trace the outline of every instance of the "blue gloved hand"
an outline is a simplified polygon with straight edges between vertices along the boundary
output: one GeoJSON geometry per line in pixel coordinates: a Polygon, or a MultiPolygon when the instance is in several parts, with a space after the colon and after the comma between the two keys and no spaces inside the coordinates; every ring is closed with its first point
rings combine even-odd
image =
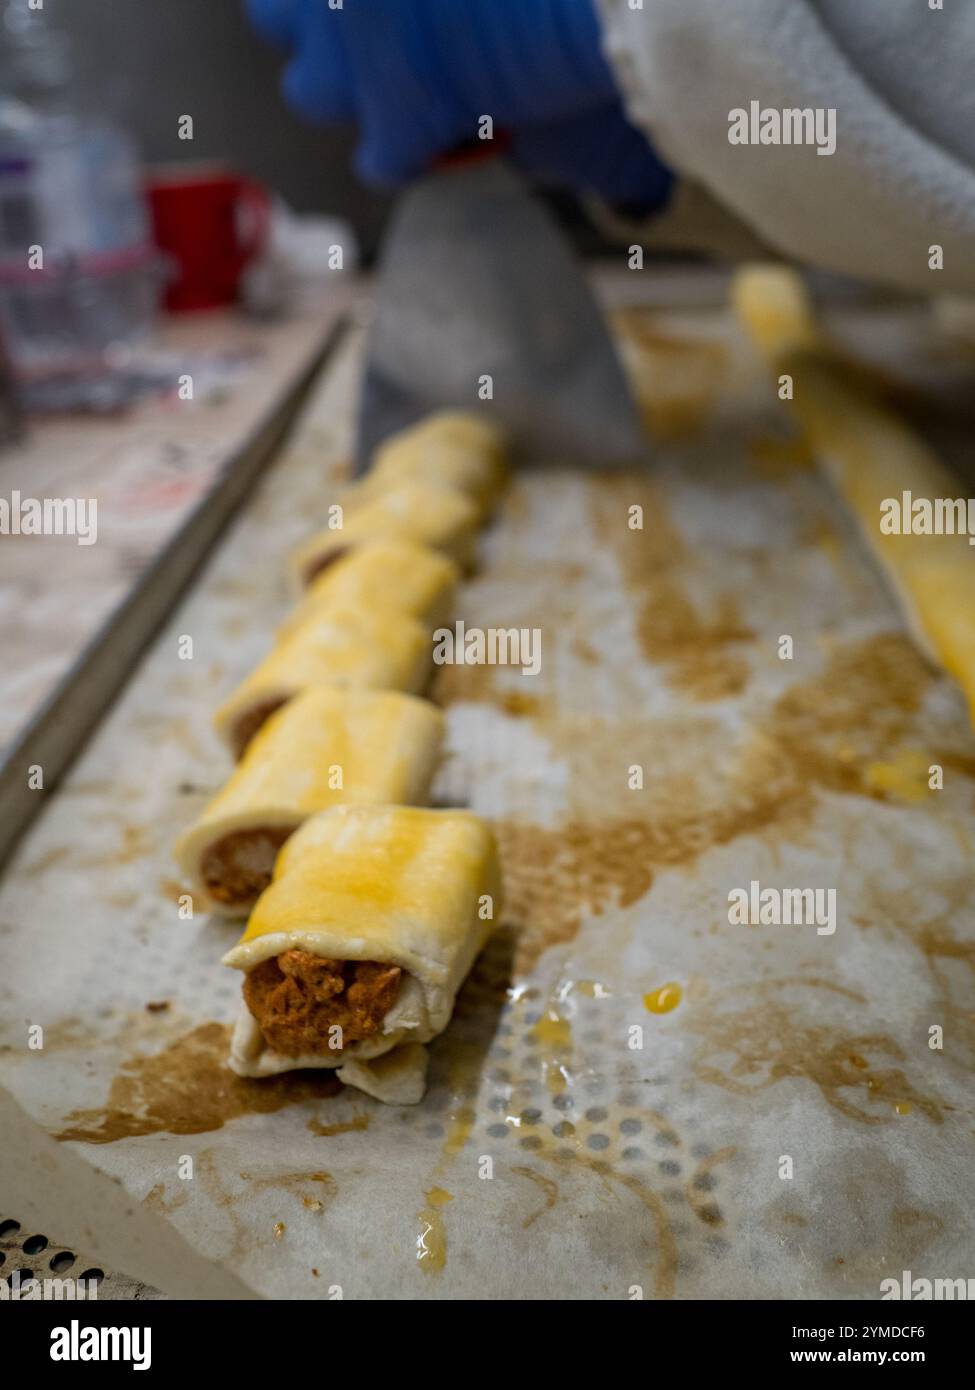
{"type": "Polygon", "coordinates": [[[514,133],[510,154],[513,163],[546,182],[562,183],[578,191],[594,194],[625,213],[644,217],[664,207],[675,184],[673,172],[659,161],[642,133],[627,120],[619,100],[596,110],[550,125],[528,126],[514,133]]]}
{"type": "Polygon", "coordinates": [[[602,54],[593,0],[342,0],[342,8],[331,8],[327,0],[246,0],[251,19],[267,39],[293,52],[282,83],[287,100],[302,115],[317,122],[355,122],[361,131],[355,166],[366,182],[398,185],[424,172],[438,156],[476,138],[482,114],[513,135],[516,162],[620,202],[659,203],[670,180],[641,134],[624,120],[612,72],[602,54]]]}
{"type": "Polygon", "coordinates": [[[291,49],[296,43],[298,34],[299,12],[302,6],[302,0],[244,0],[250,18],[253,24],[267,41],[285,50],[291,49]]]}

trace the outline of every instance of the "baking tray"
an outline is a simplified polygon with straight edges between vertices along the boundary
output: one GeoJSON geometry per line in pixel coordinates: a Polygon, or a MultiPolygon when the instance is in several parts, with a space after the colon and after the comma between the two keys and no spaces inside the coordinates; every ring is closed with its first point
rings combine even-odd
{"type": "Polygon", "coordinates": [[[135,662],[215,542],[221,530],[246,497],[264,465],[274,456],[307,391],[343,332],[347,321],[342,317],[327,331],[316,348],[305,354],[273,405],[259,418],[243,443],[223,460],[218,479],[139,576],[124,599],[96,631],[43,704],[6,747],[0,760],[0,868],[42,805],[127,678],[135,662]],[[43,788],[34,788],[27,775],[31,766],[43,768],[43,788]]]}
{"type": "Polygon", "coordinates": [[[558,468],[519,474],[459,603],[467,624],[540,628],[543,668],[534,679],[507,668],[444,667],[435,692],[448,712],[449,752],[435,795],[490,817],[499,832],[508,898],[503,923],[462,991],[452,1025],[432,1047],[430,1090],[419,1107],[385,1108],[316,1074],[244,1083],[223,1066],[240,981],[217,963],[237,930],[214,920],[181,921],[170,845],[229,770],[208,721],[219,699],[259,659],[288,604],[283,557],[323,517],[345,466],[362,342],[350,335],[312,400],[315,444],[285,450],[145,656],[136,675],[15,854],[0,894],[5,960],[0,1076],[18,1137],[0,1156],[4,1194],[17,1203],[58,1202],[58,1231],[112,1266],[177,1296],[460,1298],[877,1298],[885,1276],[967,1277],[971,1266],[973,873],[975,745],[958,691],[924,664],[844,513],[784,426],[763,373],[726,313],[660,314],[656,349],[697,373],[697,408],[652,403],[668,434],[651,473],[594,477],[558,468]],[[750,884],[836,890],[836,931],[731,924],[727,894],[750,884]],[[944,766],[945,790],[929,796],[915,784],[919,758],[944,766]],[[194,660],[179,660],[178,638],[194,637],[194,660]],[[28,1026],[41,1023],[44,1049],[30,1050],[28,1026]]]}

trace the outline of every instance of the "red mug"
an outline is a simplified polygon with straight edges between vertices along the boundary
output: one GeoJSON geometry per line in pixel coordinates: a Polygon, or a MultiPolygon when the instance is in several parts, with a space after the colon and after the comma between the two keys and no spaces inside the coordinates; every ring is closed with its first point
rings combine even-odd
{"type": "Polygon", "coordinates": [[[146,188],[151,210],[156,244],[177,263],[165,294],[166,308],[175,312],[215,308],[235,302],[242,271],[263,251],[269,239],[271,200],[267,189],[254,181],[223,167],[179,165],[151,173],[146,188]]]}

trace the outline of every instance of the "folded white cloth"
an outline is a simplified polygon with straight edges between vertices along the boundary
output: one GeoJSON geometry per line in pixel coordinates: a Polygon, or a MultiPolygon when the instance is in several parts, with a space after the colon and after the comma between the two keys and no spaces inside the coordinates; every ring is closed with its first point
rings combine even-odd
{"type": "Polygon", "coordinates": [[[944,9],[931,9],[927,0],[642,0],[642,8],[630,8],[635,0],[597,0],[604,19],[604,46],[618,76],[630,116],[682,178],[698,182],[775,249],[826,268],[925,292],[975,291],[975,4],[945,0],[944,9]],[[730,144],[729,113],[754,101],[764,109],[836,108],[836,152],[824,158],[813,146],[730,144]],[[929,246],[944,247],[944,270],[929,269],[929,246]]]}

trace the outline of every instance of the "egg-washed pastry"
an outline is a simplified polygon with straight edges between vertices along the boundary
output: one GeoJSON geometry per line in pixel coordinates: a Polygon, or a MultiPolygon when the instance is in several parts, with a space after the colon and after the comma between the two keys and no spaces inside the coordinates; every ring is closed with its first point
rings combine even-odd
{"type": "Polygon", "coordinates": [[[485,512],[495,505],[507,480],[505,437],[500,429],[476,415],[446,411],[426,417],[417,424],[390,437],[377,449],[363,485],[370,491],[396,486],[405,482],[431,482],[456,489],[467,495],[485,512]]]}
{"type": "Polygon", "coordinates": [[[365,609],[394,608],[414,617],[431,631],[451,621],[459,573],[456,565],[440,552],[406,541],[389,540],[370,543],[357,547],[328,567],[310,585],[303,598],[279,629],[280,637],[288,635],[313,612],[325,606],[340,605],[365,609]]]}
{"type": "Polygon", "coordinates": [[[244,1005],[233,1038],[229,1065],[241,1076],[264,1077],[299,1068],[335,1068],[339,1079],[388,1102],[415,1103],[424,1093],[422,1044],[437,1036],[449,1023],[457,993],[500,913],[500,877],[495,841],[489,826],[469,812],[405,807],[342,806],[313,815],[292,836],[279,855],[271,885],[258,900],[241,940],[224,958],[224,963],[245,972],[244,1005]],[[414,1045],[410,1054],[398,1052],[405,1045],[414,1045]]]}
{"type": "Polygon", "coordinates": [[[963,529],[944,534],[903,534],[903,527],[885,529],[884,514],[906,497],[931,503],[963,498],[964,485],[922,438],[861,386],[856,367],[838,354],[818,328],[809,297],[799,276],[788,268],[760,266],[737,274],[732,295],[739,315],[776,373],[791,375],[796,387],[791,405],[817,461],[857,521],[861,535],[894,590],[913,638],[928,658],[948,672],[962,688],[975,723],[975,551],[963,529]]]}
{"type": "Polygon", "coordinates": [[[438,760],[443,736],[444,716],[426,700],[398,692],[319,688],[304,691],[271,716],[253,740],[224,788],[177,842],[175,857],[203,906],[231,915],[245,915],[268,884],[280,845],[312,814],[339,804],[424,804],[438,760]]]}
{"type": "Polygon", "coordinates": [[[215,714],[214,723],[219,734],[239,758],[267,717],[299,692],[312,687],[401,690],[410,693],[421,693],[429,678],[432,662],[431,634],[423,624],[394,608],[372,609],[338,606],[312,611],[304,622],[274,647],[215,714]]]}
{"type": "Polygon", "coordinates": [[[961,686],[975,723],[975,550],[962,530],[949,534],[904,534],[884,529],[883,518],[891,503],[900,504],[903,497],[928,500],[961,498],[965,490],[962,481],[946,467],[923,440],[887,410],[848,385],[830,364],[796,354],[781,359],[804,389],[793,404],[811,446],[832,483],[856,517],[860,533],[881,566],[898,599],[911,635],[929,659],[949,673],[961,686]]]}
{"type": "Polygon", "coordinates": [[[374,492],[352,489],[347,495],[341,527],[323,529],[299,546],[292,556],[292,573],[299,587],[308,584],[329,565],[358,545],[381,539],[405,540],[441,551],[463,568],[470,566],[480,518],[479,509],[471,499],[452,488],[416,481],[374,492]]]}

